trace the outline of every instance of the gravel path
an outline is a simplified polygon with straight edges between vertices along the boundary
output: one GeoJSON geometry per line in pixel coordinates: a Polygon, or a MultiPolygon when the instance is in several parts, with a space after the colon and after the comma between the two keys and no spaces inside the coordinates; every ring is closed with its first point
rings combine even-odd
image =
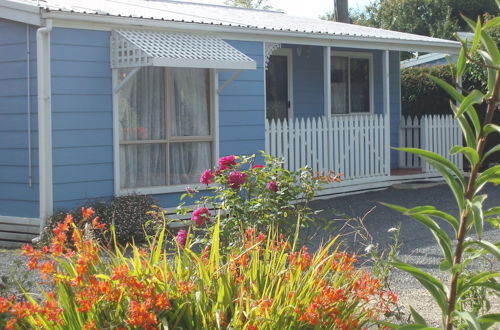
{"type": "MultiPolygon", "coordinates": [[[[329,228],[325,230],[322,224],[303,233],[313,249],[318,246],[320,242],[338,234],[345,223],[345,217],[364,217],[364,224],[373,239],[372,243],[382,250],[391,242],[391,234],[388,229],[401,225],[400,240],[403,244],[400,250],[400,259],[418,267],[430,273],[437,278],[448,281],[448,273],[439,271],[438,267],[441,257],[441,252],[433,237],[425,226],[412,219],[379,204],[380,201],[408,207],[432,205],[445,212],[458,216],[454,198],[448,187],[444,183],[433,187],[417,189],[399,189],[391,188],[384,190],[315,201],[310,205],[316,210],[323,210],[319,215],[320,219],[329,224],[329,228]]],[[[410,305],[435,325],[439,327],[440,321],[437,306],[424,288],[412,277],[406,273],[395,270],[390,278],[391,287],[399,296],[399,301],[408,313],[407,305],[410,305]]],[[[366,244],[360,236],[355,237],[351,234],[346,236],[343,242],[345,248],[351,251],[363,254],[366,244]]],[[[486,208],[500,205],[500,187],[490,186],[482,192],[488,194],[488,198],[485,203],[486,208]]],[[[500,241],[500,230],[487,227],[484,233],[484,238],[493,242],[500,241]]],[[[493,311],[500,312],[500,298],[496,297],[493,302],[493,311]]],[[[452,228],[443,221],[440,226],[451,234],[452,228]]],[[[500,271],[500,264],[497,260],[490,266],[500,271]]],[[[344,227],[344,233],[352,230],[344,227]]]]}

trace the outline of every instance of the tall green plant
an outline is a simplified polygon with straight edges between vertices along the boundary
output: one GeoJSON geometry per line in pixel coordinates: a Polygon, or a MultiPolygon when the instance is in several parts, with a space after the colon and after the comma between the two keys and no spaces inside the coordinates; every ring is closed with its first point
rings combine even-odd
{"type": "MultiPolygon", "coordinates": [[[[484,288],[500,292],[500,284],[494,279],[500,276],[499,272],[487,271],[470,274],[466,267],[476,259],[490,253],[495,259],[500,259],[500,242],[491,243],[483,239],[483,231],[485,220],[500,213],[500,206],[485,211],[482,207],[488,195],[480,193],[487,183],[500,184],[500,164],[479,172],[485,160],[500,149],[500,144],[485,152],[485,145],[490,134],[500,132],[500,127],[492,122],[493,116],[499,105],[500,81],[500,52],[496,44],[486,30],[500,25],[500,18],[496,18],[482,25],[479,19],[476,23],[464,18],[474,31],[474,38],[470,49],[463,41],[457,65],[455,78],[457,86],[466,67],[479,54],[482,60],[480,65],[487,69],[487,90],[484,94],[477,89],[463,96],[455,87],[437,77],[430,77],[453,97],[450,105],[463,131],[465,146],[455,146],[450,150],[450,154],[462,153],[470,164],[471,172],[467,177],[451,162],[438,154],[420,149],[402,148],[400,150],[418,155],[434,167],[441,174],[453,193],[459,210],[459,219],[432,206],[421,206],[410,209],[390,204],[386,205],[413,218],[428,227],[439,245],[444,257],[439,269],[450,272],[450,279],[447,285],[420,269],[399,261],[393,263],[396,267],[412,274],[433,296],[441,311],[443,327],[448,330],[455,327],[473,329],[486,329],[500,320],[500,314],[479,315],[479,309],[467,310],[467,299],[484,288]],[[474,106],[486,102],[487,108],[485,120],[481,123],[474,106]],[[436,222],[437,218],[445,221],[454,229],[454,236],[450,237],[436,222]],[[477,238],[467,238],[473,229],[477,238]]],[[[424,319],[417,312],[412,310],[412,314],[416,324],[411,329],[429,329],[424,319]]]]}

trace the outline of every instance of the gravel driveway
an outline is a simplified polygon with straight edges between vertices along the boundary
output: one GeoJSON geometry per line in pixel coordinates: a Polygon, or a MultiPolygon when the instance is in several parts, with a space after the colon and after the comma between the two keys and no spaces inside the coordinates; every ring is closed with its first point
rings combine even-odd
{"type": "MultiPolygon", "coordinates": [[[[386,202],[408,207],[432,205],[457,217],[458,213],[453,195],[446,184],[440,184],[433,187],[417,189],[401,189],[389,188],[384,190],[314,201],[310,205],[316,210],[323,210],[318,216],[331,226],[328,230],[321,226],[310,229],[303,233],[313,249],[318,246],[321,241],[338,234],[340,229],[345,223],[345,217],[362,217],[366,215],[364,221],[365,226],[373,238],[373,244],[377,245],[379,249],[384,249],[390,242],[391,235],[388,229],[401,225],[400,239],[403,244],[400,250],[400,259],[424,270],[441,279],[448,280],[448,273],[440,272],[438,268],[441,257],[441,252],[429,230],[425,226],[410,218],[379,204],[379,202],[386,202]]],[[[406,307],[410,304],[435,325],[439,325],[439,316],[435,311],[439,310],[430,296],[422,286],[408,274],[395,270],[391,278],[391,288],[398,293],[402,307],[406,307]]],[[[359,236],[355,239],[352,234],[343,240],[344,248],[355,252],[362,253],[367,243],[363,243],[359,236]]],[[[500,187],[490,186],[482,192],[488,194],[488,198],[485,203],[486,208],[500,205],[500,187]]],[[[500,241],[500,231],[487,226],[484,233],[484,238],[490,241],[496,242],[500,241]]],[[[500,298],[493,301],[495,312],[500,312],[500,298]]],[[[451,234],[452,230],[447,223],[441,222],[441,227],[451,234]]],[[[500,264],[497,260],[493,265],[496,270],[500,270],[500,264]]]]}

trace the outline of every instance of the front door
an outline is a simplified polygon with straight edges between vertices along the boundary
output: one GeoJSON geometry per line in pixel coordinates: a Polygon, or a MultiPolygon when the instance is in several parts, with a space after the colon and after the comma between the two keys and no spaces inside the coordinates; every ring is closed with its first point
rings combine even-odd
{"type": "Polygon", "coordinates": [[[278,49],[274,54],[270,56],[266,73],[266,118],[269,119],[281,120],[291,118],[292,114],[292,100],[291,93],[292,89],[291,84],[291,49],[278,49]]]}

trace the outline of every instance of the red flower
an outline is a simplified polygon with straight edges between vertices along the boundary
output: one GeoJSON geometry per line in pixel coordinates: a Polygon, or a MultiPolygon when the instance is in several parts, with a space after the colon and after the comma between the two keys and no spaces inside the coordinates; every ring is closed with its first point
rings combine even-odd
{"type": "Polygon", "coordinates": [[[200,178],[200,183],[208,185],[214,182],[213,181],[214,176],[211,171],[212,170],[206,169],[202,174],[200,178]]]}
{"type": "Polygon", "coordinates": [[[91,207],[87,208],[82,207],[81,209],[82,215],[83,218],[85,219],[91,216],[94,212],[94,211],[91,207]]]}
{"type": "Polygon", "coordinates": [[[247,176],[245,173],[243,173],[236,171],[232,171],[229,175],[228,179],[228,183],[231,188],[235,189],[239,189],[242,184],[244,183],[247,176]]]}
{"type": "Polygon", "coordinates": [[[236,162],[234,154],[229,156],[225,156],[220,158],[219,161],[219,170],[224,170],[236,165],[236,162]]]}
{"type": "Polygon", "coordinates": [[[209,208],[198,208],[193,212],[192,221],[193,221],[199,226],[203,225],[204,222],[208,222],[210,219],[211,214],[208,209],[209,208]]]}
{"type": "Polygon", "coordinates": [[[277,192],[279,190],[278,183],[277,185],[276,181],[270,181],[269,183],[268,181],[266,188],[267,186],[267,189],[273,192],[277,192]]]}
{"type": "Polygon", "coordinates": [[[92,227],[96,229],[104,230],[106,228],[106,224],[103,224],[99,222],[99,217],[95,217],[92,221],[92,227]]]}
{"type": "Polygon", "coordinates": [[[258,169],[263,168],[266,166],[259,164],[255,164],[257,165],[253,165],[252,168],[253,169],[258,169]]]}
{"type": "Polygon", "coordinates": [[[176,238],[175,238],[178,244],[183,247],[185,246],[187,238],[187,231],[181,228],[177,234],[176,238]]]}

